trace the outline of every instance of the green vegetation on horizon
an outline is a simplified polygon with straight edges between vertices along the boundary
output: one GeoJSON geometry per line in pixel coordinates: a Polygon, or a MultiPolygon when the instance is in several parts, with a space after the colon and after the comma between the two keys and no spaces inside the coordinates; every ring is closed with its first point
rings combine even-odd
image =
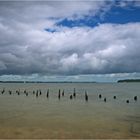
{"type": "Polygon", "coordinates": [[[125,79],[124,80],[120,80],[116,81],[119,83],[124,82],[140,82],[140,79],[125,79]]]}

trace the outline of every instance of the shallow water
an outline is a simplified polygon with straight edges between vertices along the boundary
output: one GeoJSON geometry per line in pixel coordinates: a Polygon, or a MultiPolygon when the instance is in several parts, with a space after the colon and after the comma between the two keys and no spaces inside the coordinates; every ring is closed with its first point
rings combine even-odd
{"type": "Polygon", "coordinates": [[[130,138],[136,138],[140,139],[140,110],[139,112],[140,104],[140,83],[112,83],[108,84],[86,83],[40,83],[36,84],[22,83],[17,84],[13,83],[4,83],[0,85],[0,90],[5,89],[5,93],[2,95],[0,91],[0,138],[65,138],[87,138],[119,138],[123,139],[130,138]],[[39,89],[43,92],[38,98],[31,91],[39,89]],[[58,90],[60,89],[65,91],[65,96],[58,99],[58,90]],[[71,100],[69,98],[72,93],[74,88],[76,89],[76,98],[71,100]],[[88,102],[85,101],[85,89],[88,93],[88,102]],[[28,97],[22,92],[26,89],[29,93],[28,97]],[[47,89],[50,89],[49,98],[46,97],[47,89]],[[102,97],[100,100],[97,96],[102,93],[102,97]],[[138,101],[134,101],[134,96],[138,97],[138,101]],[[20,89],[20,96],[15,92],[20,89]],[[107,101],[105,103],[102,99],[106,97],[107,101]],[[12,95],[9,94],[8,90],[12,90],[12,95]],[[126,103],[127,98],[131,103],[126,103]],[[118,98],[113,99],[114,94],[118,98]]]}

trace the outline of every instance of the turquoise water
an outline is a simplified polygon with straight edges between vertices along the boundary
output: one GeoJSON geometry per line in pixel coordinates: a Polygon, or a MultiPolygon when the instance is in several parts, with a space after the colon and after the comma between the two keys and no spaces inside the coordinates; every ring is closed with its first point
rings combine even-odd
{"type": "Polygon", "coordinates": [[[140,84],[138,83],[110,83],[106,84],[102,83],[42,83],[35,84],[23,83],[18,84],[12,83],[0,84],[0,90],[2,91],[4,87],[5,89],[4,95],[0,93],[0,138],[65,138],[87,138],[123,138],[140,138],[140,84]],[[58,99],[58,93],[59,89],[64,90],[65,92],[65,96],[58,99]],[[33,90],[41,90],[42,94],[38,97],[34,94],[33,95],[33,90]],[[76,98],[70,99],[70,95],[73,94],[74,88],[76,89],[76,98]],[[85,91],[87,91],[88,97],[88,101],[85,101],[85,91]],[[49,98],[46,97],[47,89],[49,89],[49,98]],[[27,96],[22,92],[26,89],[28,96],[27,96]],[[16,94],[16,90],[20,90],[20,95],[16,94]],[[134,101],[134,96],[138,97],[138,101],[134,101]],[[9,90],[11,90],[13,94],[9,95],[9,90]],[[101,94],[103,98],[99,99],[99,94],[101,94]],[[116,96],[116,99],[113,99],[113,96],[116,96]],[[126,100],[129,100],[129,103],[126,103],[126,100]],[[106,98],[106,102],[104,102],[104,98],[106,98]]]}

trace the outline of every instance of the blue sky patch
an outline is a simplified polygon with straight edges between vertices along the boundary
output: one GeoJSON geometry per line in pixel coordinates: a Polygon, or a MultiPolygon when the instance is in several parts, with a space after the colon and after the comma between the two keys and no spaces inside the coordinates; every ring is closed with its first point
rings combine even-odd
{"type": "Polygon", "coordinates": [[[66,18],[61,21],[56,23],[57,26],[63,26],[70,27],[74,27],[81,26],[79,27],[86,26],[93,27],[98,25],[98,20],[99,22],[98,17],[92,16],[86,16],[82,19],[74,20],[70,20],[66,18]]]}
{"type": "Polygon", "coordinates": [[[73,27],[78,27],[85,26],[92,27],[97,26],[100,22],[100,24],[102,23],[106,23],[121,24],[125,24],[131,22],[140,22],[140,8],[138,7],[134,7],[129,5],[129,7],[127,7],[123,8],[118,6],[114,6],[106,13],[105,13],[104,17],[100,18],[100,15],[92,16],[84,16],[84,18],[83,19],[71,20],[70,20],[66,18],[56,23],[57,26],[63,26],[72,28],[73,27]]]}
{"type": "Polygon", "coordinates": [[[136,8],[130,7],[126,8],[114,7],[107,13],[106,14],[103,20],[104,23],[114,23],[123,24],[131,22],[139,22],[140,20],[140,8],[134,7],[136,8]]]}

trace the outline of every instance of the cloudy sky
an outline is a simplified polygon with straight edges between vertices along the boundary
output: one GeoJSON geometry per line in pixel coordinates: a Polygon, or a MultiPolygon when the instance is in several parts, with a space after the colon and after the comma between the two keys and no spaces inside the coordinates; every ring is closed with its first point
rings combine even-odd
{"type": "Polygon", "coordinates": [[[93,81],[106,82],[115,81],[119,79],[132,78],[140,78],[140,1],[132,0],[120,0],[80,1],[70,0],[68,1],[0,1],[0,80],[28,80],[51,81],[93,81]]]}

